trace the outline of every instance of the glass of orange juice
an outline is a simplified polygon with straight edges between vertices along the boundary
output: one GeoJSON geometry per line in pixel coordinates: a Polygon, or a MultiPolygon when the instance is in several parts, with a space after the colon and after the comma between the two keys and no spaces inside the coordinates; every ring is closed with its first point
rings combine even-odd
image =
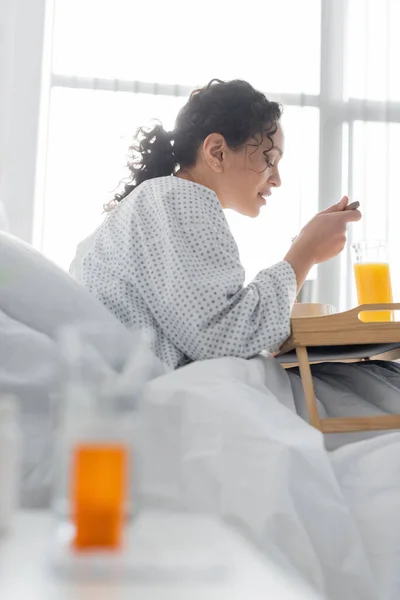
{"type": "MultiPolygon", "coordinates": [[[[375,240],[373,241],[362,241],[352,245],[354,264],[354,271],[358,301],[359,305],[366,304],[384,304],[393,302],[392,289],[387,245],[383,242],[375,240]]],[[[365,311],[360,314],[360,319],[365,322],[385,322],[394,320],[393,311],[389,310],[383,311],[365,311]]]]}

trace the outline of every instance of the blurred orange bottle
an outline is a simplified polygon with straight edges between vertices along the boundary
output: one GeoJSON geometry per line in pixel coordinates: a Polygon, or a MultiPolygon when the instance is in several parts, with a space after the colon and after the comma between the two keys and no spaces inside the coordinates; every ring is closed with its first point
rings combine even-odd
{"type": "Polygon", "coordinates": [[[88,443],[77,444],[73,453],[72,480],[71,479],[72,512],[75,529],[74,547],[79,550],[92,549],[117,549],[121,547],[123,539],[124,508],[127,490],[128,450],[123,444],[105,443],[88,443]]]}

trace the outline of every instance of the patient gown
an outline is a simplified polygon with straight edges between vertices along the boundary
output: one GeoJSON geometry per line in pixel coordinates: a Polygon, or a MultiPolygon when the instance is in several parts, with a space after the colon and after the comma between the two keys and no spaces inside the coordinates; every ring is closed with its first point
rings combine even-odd
{"type": "Polygon", "coordinates": [[[248,286],[244,286],[245,272],[240,262],[238,249],[216,195],[208,188],[174,176],[146,180],[113,209],[100,227],[79,246],[70,272],[86,287],[128,328],[149,328],[156,334],[155,353],[171,370],[193,361],[228,356],[251,358],[264,350],[277,351],[290,332],[290,314],[296,293],[296,276],[288,262],[281,262],[260,272],[248,286]]]}

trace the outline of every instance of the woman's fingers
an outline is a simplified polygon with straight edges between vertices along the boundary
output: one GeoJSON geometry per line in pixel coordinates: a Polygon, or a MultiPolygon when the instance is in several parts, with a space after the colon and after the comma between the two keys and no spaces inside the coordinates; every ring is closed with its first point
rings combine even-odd
{"type": "Polygon", "coordinates": [[[335,212],[339,212],[345,210],[348,204],[349,200],[347,196],[344,196],[338,203],[334,205],[323,211],[322,210],[322,214],[327,214],[335,212]]]}
{"type": "Polygon", "coordinates": [[[362,213],[357,209],[350,209],[352,210],[347,210],[343,211],[344,213],[343,217],[346,223],[355,222],[359,221],[362,217],[362,213]]]}

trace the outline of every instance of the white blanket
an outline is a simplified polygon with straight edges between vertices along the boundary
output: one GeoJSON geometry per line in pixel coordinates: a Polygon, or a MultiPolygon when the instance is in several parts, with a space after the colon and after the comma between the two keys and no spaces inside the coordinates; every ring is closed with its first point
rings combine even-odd
{"type": "Polygon", "coordinates": [[[329,453],[325,449],[322,435],[296,415],[289,377],[272,359],[259,357],[250,361],[230,358],[199,362],[155,380],[148,385],[143,400],[143,413],[145,424],[143,489],[149,501],[197,511],[208,511],[234,522],[256,541],[268,555],[285,568],[295,571],[331,600],[397,600],[400,594],[400,531],[397,515],[400,505],[400,434],[393,433],[348,445],[329,453]]]}
{"type": "MultiPolygon", "coordinates": [[[[212,512],[234,522],[284,568],[291,569],[334,600],[394,600],[400,597],[400,530],[397,515],[400,505],[400,434],[394,433],[344,446],[330,453],[325,450],[322,436],[296,415],[299,410],[296,376],[290,378],[273,360],[260,358],[249,361],[230,358],[199,362],[156,379],[148,385],[143,401],[143,489],[152,501],[193,510],[212,512]]],[[[23,501],[31,507],[48,502],[51,478],[53,434],[49,408],[51,392],[58,388],[55,374],[57,356],[56,331],[62,325],[96,320],[105,331],[111,327],[125,340],[130,333],[84,290],[48,261],[19,241],[0,232],[0,392],[13,392],[20,398],[24,438],[23,501]]],[[[343,379],[324,372],[321,366],[316,391],[321,391],[321,409],[328,415],[355,407],[349,401],[354,390],[347,382],[356,380],[361,385],[357,410],[391,411],[397,402],[398,387],[387,382],[384,395],[372,391],[380,385],[370,374],[343,379]],[[331,380],[340,381],[343,394],[331,394],[331,380]],[[371,393],[375,396],[366,403],[363,398],[371,393]]],[[[98,351],[107,350],[106,335],[98,351]]]]}

